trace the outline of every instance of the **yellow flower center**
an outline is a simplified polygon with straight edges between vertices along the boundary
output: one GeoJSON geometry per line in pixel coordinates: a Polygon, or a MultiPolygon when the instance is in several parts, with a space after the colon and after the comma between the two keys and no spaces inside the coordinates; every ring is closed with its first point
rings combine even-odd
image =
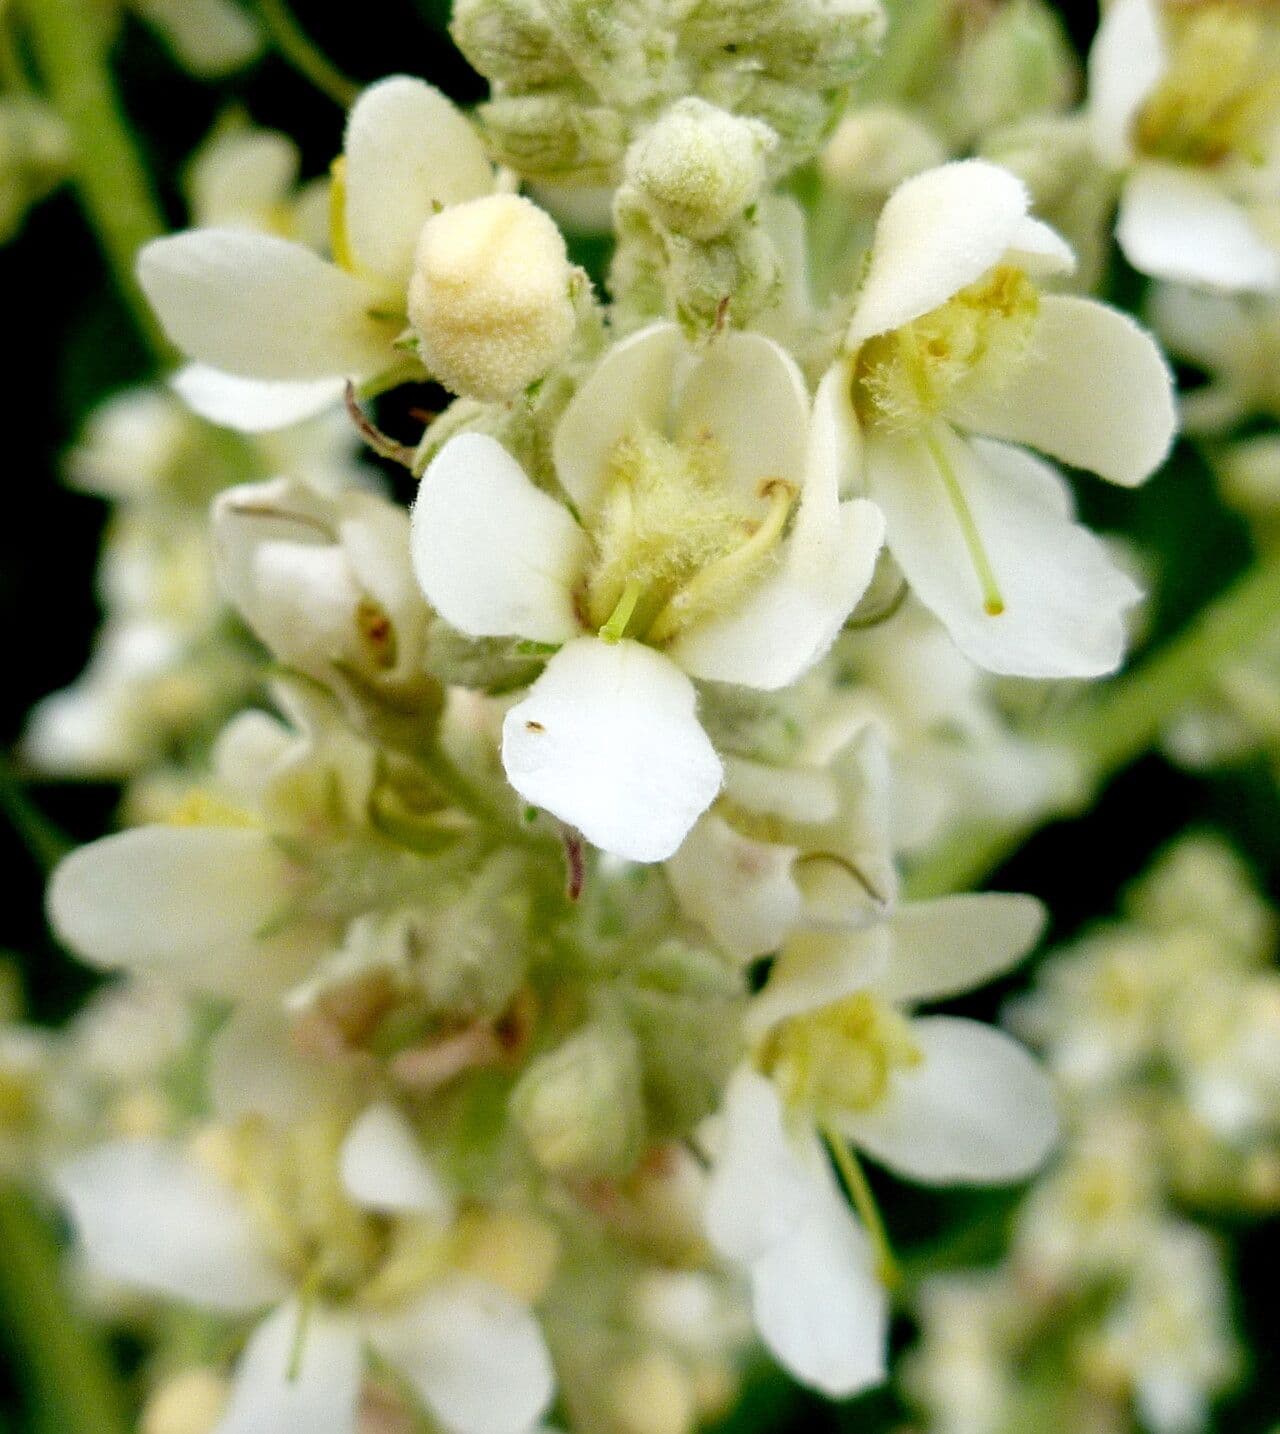
{"type": "Polygon", "coordinates": [[[873,995],[864,992],[783,1023],[771,1034],[763,1052],[763,1065],[788,1105],[809,1112],[819,1123],[841,1111],[865,1111],[878,1104],[888,1090],[895,1071],[913,1068],[923,1059],[906,1018],[873,995]]]}
{"type": "Polygon", "coordinates": [[[661,646],[686,628],[728,609],[763,573],[774,554],[796,496],[795,486],[781,479],[766,480],[753,496],[731,490],[723,451],[712,435],[705,433],[678,443],[639,425],[617,443],[608,458],[603,498],[585,520],[594,551],[581,600],[586,620],[609,642],[625,636],[661,646]]]}
{"type": "Polygon", "coordinates": [[[1025,353],[1031,340],[1039,310],[1039,293],[1024,271],[1012,265],[1000,265],[942,305],[895,330],[869,339],[857,354],[853,385],[854,406],[863,425],[901,432],[915,431],[973,390],[1000,384],[1025,353]]]}
{"type": "Polygon", "coordinates": [[[1280,104],[1280,31],[1272,7],[1262,4],[1222,3],[1171,7],[1166,12],[1172,47],[1167,71],[1140,111],[1134,125],[1134,143],[1141,152],[1182,163],[1213,166],[1235,157],[1257,165],[1263,162],[1280,104]]]}

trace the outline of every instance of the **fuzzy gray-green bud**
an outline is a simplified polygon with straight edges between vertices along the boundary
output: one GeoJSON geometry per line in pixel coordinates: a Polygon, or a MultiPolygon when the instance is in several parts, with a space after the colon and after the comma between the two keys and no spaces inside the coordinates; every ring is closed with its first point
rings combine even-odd
{"type": "Polygon", "coordinates": [[[674,235],[670,241],[668,285],[675,315],[688,333],[703,333],[727,323],[743,327],[776,300],[781,282],[781,266],[772,242],[757,223],[746,219],[738,221],[726,234],[705,244],[674,235]]]}
{"type": "Polygon", "coordinates": [[[807,0],[784,7],[777,21],[753,46],[767,71],[775,77],[817,89],[842,88],[850,84],[875,53],[885,33],[885,14],[878,0],[807,0]]]}
{"type": "Polygon", "coordinates": [[[774,179],[815,156],[825,142],[836,119],[838,107],[829,93],[817,91],[803,84],[779,81],[745,66],[722,67],[709,77],[701,90],[708,100],[737,115],[756,119],[766,124],[779,140],[769,157],[768,171],[774,179]]]}
{"type": "Polygon", "coordinates": [[[554,1049],[536,1058],[523,1073],[510,1098],[511,1115],[528,1149],[541,1168],[556,1175],[577,1179],[622,1176],[633,1167],[643,1148],[645,1129],[640,1053],[636,1038],[621,1019],[601,1014],[554,1049]]]}
{"type": "Polygon", "coordinates": [[[556,38],[540,0],[455,0],[449,31],[463,54],[476,70],[495,84],[523,90],[567,80],[575,73],[572,61],[556,38]]]}
{"type": "Polygon", "coordinates": [[[554,94],[499,97],[481,106],[479,114],[485,131],[501,161],[522,174],[578,184],[600,184],[614,182],[618,176],[628,140],[624,119],[610,108],[587,106],[574,96],[554,94]]]}
{"type": "Polygon", "coordinates": [[[761,122],[741,118],[692,96],[674,104],[636,140],[626,158],[627,177],[667,229],[694,239],[711,240],[722,233],[758,198],[765,181],[765,156],[777,143],[772,131],[761,122]]]}

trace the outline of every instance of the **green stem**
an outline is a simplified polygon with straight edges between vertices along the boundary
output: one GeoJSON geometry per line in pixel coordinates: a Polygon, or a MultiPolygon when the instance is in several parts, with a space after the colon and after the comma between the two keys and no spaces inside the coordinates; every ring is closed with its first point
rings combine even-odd
{"type": "MultiPolygon", "coordinates": [[[[1063,715],[1037,726],[1028,735],[1038,742],[1067,748],[1083,767],[1088,796],[1097,792],[1108,779],[1154,746],[1170,720],[1211,686],[1225,664],[1245,653],[1273,629],[1280,615],[1280,555],[1278,551],[1250,569],[1180,632],[1131,671],[1100,686],[1063,715]]],[[[1009,827],[991,823],[966,827],[910,873],[908,885],[912,895],[922,897],[967,889],[980,883],[1040,825],[1039,819],[1009,827]]]]}
{"type": "Polygon", "coordinates": [[[96,23],[81,0],[26,0],[25,10],[35,55],[51,100],[70,129],[73,148],[73,173],[84,209],[106,255],[120,291],[130,308],[139,328],[158,356],[167,357],[169,349],[133,274],[135,257],[140,246],[165,232],[166,225],[118,100],[108,63],[105,26],[96,23]]]}
{"type": "Polygon", "coordinates": [[[823,1132],[848,1195],[869,1235],[877,1256],[877,1275],[881,1283],[891,1290],[898,1289],[902,1283],[902,1275],[872,1190],[860,1163],[844,1137],[835,1129],[825,1128],[823,1132]]]}
{"type": "Polygon", "coordinates": [[[71,850],[73,843],[31,801],[13,772],[8,757],[0,753],[0,808],[22,840],[33,858],[46,874],[71,850]]]}
{"type": "Polygon", "coordinates": [[[7,1337],[20,1358],[38,1425],[83,1434],[127,1434],[130,1428],[116,1374],[106,1351],[68,1299],[61,1277],[59,1247],[50,1229],[25,1196],[12,1189],[0,1188],[0,1300],[5,1308],[7,1337]]]}
{"type": "Polygon", "coordinates": [[[278,52],[296,70],[343,109],[348,109],[359,94],[361,88],[339,71],[306,35],[282,0],[259,0],[259,9],[264,23],[278,52]]]}

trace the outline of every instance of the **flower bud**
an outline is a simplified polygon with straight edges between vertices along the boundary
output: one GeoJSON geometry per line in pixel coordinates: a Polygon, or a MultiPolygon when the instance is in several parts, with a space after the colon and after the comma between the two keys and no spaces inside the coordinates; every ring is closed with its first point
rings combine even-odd
{"type": "Polygon", "coordinates": [[[566,79],[574,73],[569,56],[558,43],[539,0],[455,0],[449,31],[469,63],[493,83],[510,84],[522,89],[566,79]]]}
{"type": "Polygon", "coordinates": [[[783,8],[780,18],[761,38],[757,48],[767,71],[776,77],[802,84],[815,91],[847,86],[872,56],[885,30],[885,14],[879,0],[801,0],[783,8]]]}
{"type": "Polygon", "coordinates": [[[840,123],[818,161],[823,179],[841,192],[852,195],[883,198],[907,178],[944,162],[947,156],[943,146],[922,121],[893,106],[878,105],[852,110],[840,123]]]}
{"type": "Polygon", "coordinates": [[[723,232],[757,198],[765,181],[764,156],[776,145],[776,138],[764,123],[737,117],[696,97],[678,101],[634,143],[627,157],[627,175],[666,228],[694,239],[710,240],[723,232]]]}
{"type": "Polygon", "coordinates": [[[426,222],[420,237],[408,297],[408,317],[420,340],[422,360],[430,372],[454,392],[488,400],[512,398],[552,367],[567,349],[575,328],[571,267],[562,235],[548,216],[525,198],[499,193],[449,207],[426,222]]]}
{"type": "Polygon", "coordinates": [[[634,1035],[617,1019],[595,1019],[553,1050],[538,1057],[526,1070],[512,1093],[510,1108],[515,1122],[538,1165],[555,1174],[580,1179],[623,1175],[633,1166],[642,1148],[645,1120],[642,1099],[640,1054],[634,1035]]]}
{"type": "Polygon", "coordinates": [[[140,1434],[211,1434],[222,1414],[227,1398],[226,1380],[210,1369],[196,1368],[174,1376],[161,1385],[148,1401],[140,1423],[140,1434]]]}
{"type": "Polygon", "coordinates": [[[615,182],[626,145],[626,131],[622,116],[608,108],[586,105],[571,96],[552,94],[501,96],[479,107],[484,131],[499,160],[526,176],[534,176],[563,183],[602,184],[615,182]]]}

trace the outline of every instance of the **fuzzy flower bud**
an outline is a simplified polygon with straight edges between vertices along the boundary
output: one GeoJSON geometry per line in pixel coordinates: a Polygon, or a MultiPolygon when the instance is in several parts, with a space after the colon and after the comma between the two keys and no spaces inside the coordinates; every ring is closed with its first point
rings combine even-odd
{"type": "Polygon", "coordinates": [[[473,67],[492,82],[528,87],[553,83],[573,75],[572,61],[556,39],[539,0],[460,0],[453,6],[450,34],[473,67]]]}
{"type": "Polygon", "coordinates": [[[737,117],[696,97],[677,102],[634,143],[627,159],[627,176],[649,203],[661,223],[674,232],[705,241],[721,234],[759,195],[765,179],[764,157],[777,143],[772,131],[764,123],[737,117]]]}
{"type": "Polygon", "coordinates": [[[621,115],[609,108],[584,104],[569,96],[554,94],[501,95],[481,107],[480,113],[485,133],[498,159],[526,176],[537,176],[565,183],[615,183],[626,145],[626,127],[621,115]]]}
{"type": "Polygon", "coordinates": [[[421,356],[428,370],[454,392],[487,400],[509,399],[545,373],[562,356],[574,333],[575,313],[571,290],[573,272],[560,231],[546,214],[523,197],[503,194],[488,196],[445,209],[426,223],[420,236],[408,298],[408,317],[421,342],[421,356]]]}
{"type": "Polygon", "coordinates": [[[535,1159],[547,1171],[574,1178],[618,1176],[628,1171],[640,1153],[644,1130],[640,1057],[637,1042],[629,1029],[616,1019],[596,1019],[557,1047],[534,1060],[524,1073],[510,1097],[514,1120],[535,1159]]]}

